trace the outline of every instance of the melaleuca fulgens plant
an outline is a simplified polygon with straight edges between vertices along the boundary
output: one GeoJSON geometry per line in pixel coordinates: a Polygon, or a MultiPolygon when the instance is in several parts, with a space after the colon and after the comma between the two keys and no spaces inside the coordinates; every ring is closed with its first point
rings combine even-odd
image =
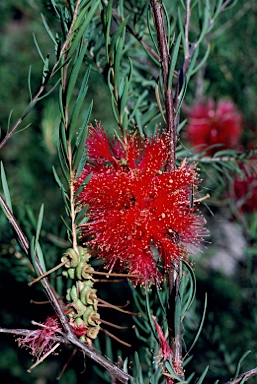
{"type": "MultiPolygon", "coordinates": [[[[44,55],[35,37],[36,48],[42,61],[43,75],[37,91],[33,94],[29,75],[31,101],[19,120],[7,131],[0,144],[1,148],[6,145],[32,108],[44,98],[57,98],[59,105],[59,120],[57,149],[59,168],[53,168],[53,175],[62,196],[66,215],[61,219],[67,231],[66,239],[68,245],[65,251],[58,249],[59,258],[50,267],[41,234],[44,223],[44,210],[42,205],[34,230],[23,229],[23,224],[14,216],[4,166],[1,170],[3,189],[1,200],[2,207],[18,238],[21,251],[29,258],[34,275],[29,284],[39,284],[45,292],[52,307],[48,317],[35,325],[37,329],[0,329],[4,332],[19,335],[18,342],[20,346],[28,348],[35,359],[34,368],[62,346],[69,345],[102,368],[99,373],[107,382],[120,383],[132,382],[169,383],[189,382],[192,377],[187,373],[186,364],[203,324],[203,318],[192,346],[183,347],[187,329],[184,323],[195,296],[194,253],[202,248],[208,233],[200,203],[210,196],[202,192],[200,175],[201,155],[184,154],[179,135],[185,124],[180,118],[186,92],[195,75],[205,64],[209,54],[211,33],[220,15],[235,1],[179,1],[169,2],[152,0],[148,2],[84,0],[53,1],[49,0],[47,17],[42,15],[42,22],[53,48],[54,56],[44,55]],[[97,71],[107,85],[109,102],[99,109],[111,108],[114,117],[112,125],[106,129],[100,111],[96,121],[92,121],[93,102],[88,99],[88,90],[94,86],[90,81],[92,71],[97,71]],[[123,340],[119,333],[128,323],[117,324],[103,318],[106,311],[121,313],[133,322],[135,346],[123,340]],[[112,280],[129,290],[133,302],[124,309],[125,302],[115,305],[109,295],[112,280]],[[107,334],[106,339],[113,356],[113,361],[105,357],[102,334],[107,334]],[[122,356],[116,356],[112,340],[122,345],[122,356]],[[62,274],[61,284],[49,277],[57,270],[62,274]]],[[[217,106],[217,120],[223,105],[231,109],[229,103],[217,106]]],[[[207,373],[207,367],[198,379],[201,384],[207,373]]],[[[197,136],[199,132],[194,122],[195,131],[190,136],[197,136]]],[[[239,116],[234,125],[238,134],[239,116]]],[[[202,144],[213,145],[211,140],[202,144]]],[[[203,109],[212,108],[208,103],[203,109]]]]}

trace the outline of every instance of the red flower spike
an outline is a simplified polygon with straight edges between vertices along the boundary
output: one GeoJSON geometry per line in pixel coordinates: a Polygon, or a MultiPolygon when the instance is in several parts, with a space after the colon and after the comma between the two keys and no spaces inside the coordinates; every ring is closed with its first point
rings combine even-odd
{"type": "Polygon", "coordinates": [[[199,182],[194,164],[186,166],[185,162],[175,171],[165,170],[169,153],[168,141],[166,134],[158,135],[151,139],[146,139],[130,134],[124,139],[111,141],[108,148],[104,145],[106,135],[98,122],[96,129],[90,126],[90,135],[87,141],[88,151],[94,155],[87,163],[81,175],[75,183],[76,188],[80,187],[87,175],[92,174],[91,178],[78,197],[78,202],[81,206],[88,204],[89,222],[82,226],[82,235],[86,240],[86,244],[98,253],[99,257],[103,258],[110,273],[116,265],[121,270],[126,269],[130,274],[135,275],[134,283],[142,283],[159,282],[164,278],[157,263],[162,265],[165,272],[177,261],[190,253],[188,247],[197,246],[203,233],[204,220],[195,207],[190,207],[191,189],[196,187],[199,182]],[[92,138],[95,132],[97,140],[92,138]]]}
{"type": "Polygon", "coordinates": [[[230,101],[219,101],[216,105],[213,100],[208,100],[210,101],[200,103],[192,107],[188,117],[188,123],[185,138],[189,141],[192,146],[196,147],[195,151],[199,152],[210,146],[217,144],[221,144],[223,145],[212,148],[206,150],[206,155],[211,155],[218,151],[223,149],[234,148],[238,145],[242,129],[242,119],[234,104],[230,101]]]}

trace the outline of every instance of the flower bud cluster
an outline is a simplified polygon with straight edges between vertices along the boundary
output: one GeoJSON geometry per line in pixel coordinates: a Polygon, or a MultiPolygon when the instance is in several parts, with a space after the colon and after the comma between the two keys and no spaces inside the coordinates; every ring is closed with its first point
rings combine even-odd
{"type": "Polygon", "coordinates": [[[68,306],[69,310],[68,315],[71,319],[70,323],[73,328],[74,333],[79,336],[81,341],[86,341],[86,338],[95,339],[97,336],[100,329],[100,316],[97,310],[97,304],[98,302],[96,294],[97,290],[93,288],[94,282],[92,278],[92,273],[94,270],[88,262],[91,256],[88,252],[87,249],[79,246],[77,251],[71,248],[66,251],[61,260],[63,262],[67,261],[65,265],[66,269],[63,271],[63,275],[75,281],[72,287],[68,289],[66,299],[72,302],[68,306]]]}

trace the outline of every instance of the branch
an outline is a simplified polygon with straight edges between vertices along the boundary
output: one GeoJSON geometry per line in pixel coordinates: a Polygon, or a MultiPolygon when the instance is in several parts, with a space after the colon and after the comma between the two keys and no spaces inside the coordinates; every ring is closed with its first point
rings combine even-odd
{"type": "Polygon", "coordinates": [[[241,382],[243,378],[245,382],[246,381],[252,377],[257,375],[257,367],[244,373],[238,376],[237,379],[228,381],[229,382],[223,383],[226,384],[237,384],[241,382]]]}
{"type": "Polygon", "coordinates": [[[170,60],[167,37],[164,22],[164,14],[163,10],[162,3],[157,0],[150,0],[150,3],[153,10],[153,14],[155,22],[159,49],[160,51],[160,60],[162,69],[163,79],[164,92],[166,115],[166,119],[167,131],[169,135],[170,141],[170,157],[169,168],[174,171],[176,167],[176,134],[174,110],[172,90],[168,83],[168,79],[170,60]]]}
{"type": "Polygon", "coordinates": [[[16,234],[17,235],[26,254],[28,255],[29,249],[29,243],[27,238],[24,234],[19,225],[16,219],[11,211],[8,206],[2,195],[0,193],[0,201],[7,218],[16,234]]]}

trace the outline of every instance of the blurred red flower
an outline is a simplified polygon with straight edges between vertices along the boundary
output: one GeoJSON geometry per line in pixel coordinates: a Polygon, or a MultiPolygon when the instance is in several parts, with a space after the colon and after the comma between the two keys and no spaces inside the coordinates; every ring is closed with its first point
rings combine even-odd
{"type": "Polygon", "coordinates": [[[232,101],[224,100],[219,101],[217,104],[212,100],[211,100],[194,105],[190,111],[188,117],[188,123],[185,135],[185,137],[191,145],[195,147],[195,151],[199,152],[206,149],[206,155],[211,155],[220,150],[224,149],[235,148],[238,144],[240,139],[242,127],[242,119],[236,107],[232,101]],[[216,146],[210,149],[209,147],[217,144],[222,144],[222,146],[216,146]]]}
{"type": "Polygon", "coordinates": [[[257,172],[253,170],[257,168],[257,160],[252,160],[252,167],[248,166],[248,173],[246,168],[242,166],[242,170],[244,175],[243,178],[236,178],[234,182],[233,191],[233,197],[235,201],[237,207],[239,211],[244,212],[250,213],[257,210],[257,172]]]}
{"type": "Polygon", "coordinates": [[[169,152],[167,136],[156,134],[154,138],[150,139],[140,137],[133,133],[129,133],[126,138],[112,140],[108,142],[106,134],[101,124],[97,123],[96,128],[90,126],[89,135],[87,142],[89,159],[82,173],[75,183],[77,190],[81,185],[86,177],[92,173],[90,180],[83,188],[79,194],[77,200],[81,207],[88,204],[88,210],[89,222],[82,225],[82,235],[87,245],[97,252],[99,257],[103,258],[110,273],[116,265],[120,271],[127,269],[130,274],[135,276],[134,283],[159,282],[163,277],[159,267],[164,267],[164,273],[173,263],[191,252],[191,248],[199,243],[203,230],[204,219],[197,211],[197,207],[191,207],[191,198],[192,186],[195,192],[198,184],[197,173],[193,164],[189,165],[183,162],[181,166],[173,172],[166,169],[169,152]]]}

